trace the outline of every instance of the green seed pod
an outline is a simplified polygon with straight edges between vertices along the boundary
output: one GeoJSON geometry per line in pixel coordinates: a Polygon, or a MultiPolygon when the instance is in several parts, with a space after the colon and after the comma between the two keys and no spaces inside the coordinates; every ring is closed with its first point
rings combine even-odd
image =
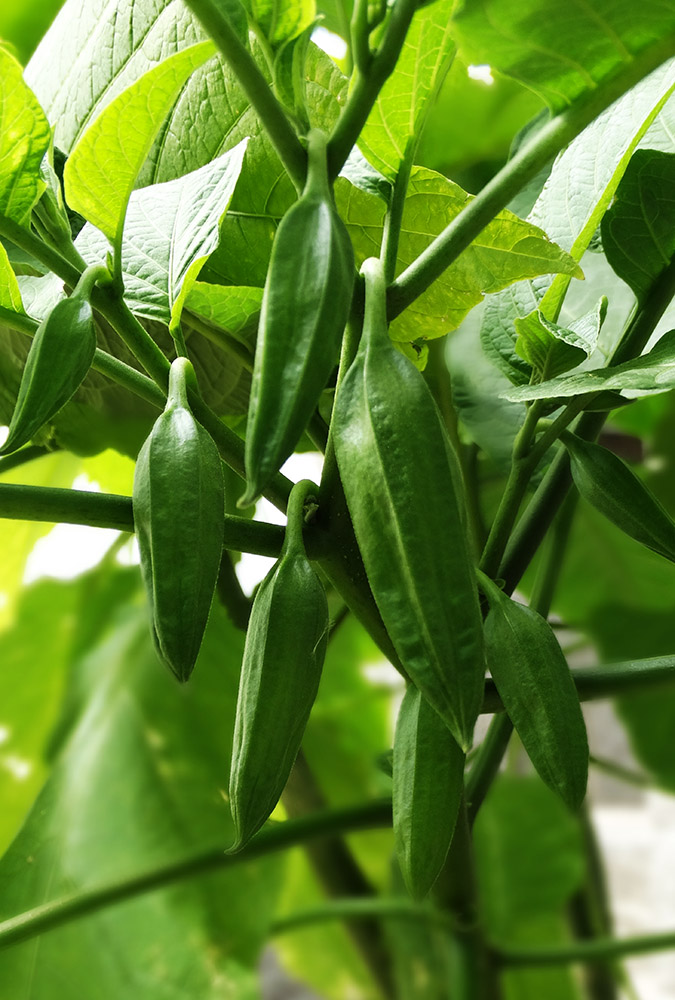
{"type": "Polygon", "coordinates": [[[96,279],[108,272],[98,266],[86,270],[71,296],[58,302],[38,328],[33,339],[23,372],[16,404],[9,427],[9,433],[0,453],[7,454],[27,444],[42,426],[50,420],[70,400],[88,373],[96,351],[96,333],[89,299],[96,279]]]}
{"type": "Polygon", "coordinates": [[[209,434],[195,419],[188,405],[186,381],[195,377],[188,359],[178,358],[172,363],[166,409],[156,421],[137,458],[133,491],[134,522],[140,551],[142,572],[152,614],[153,632],[158,653],[181,682],[188,679],[196,661],[211,607],[222,555],[225,505],[222,464],[217,448],[209,434]]]}
{"type": "Polygon", "coordinates": [[[393,766],[393,821],[397,858],[407,888],[414,898],[422,899],[427,895],[443,867],[452,840],[463,790],[464,755],[442,719],[415,687],[409,685],[399,712],[394,741],[393,766]]]}
{"type": "Polygon", "coordinates": [[[589,754],[586,730],[577,692],[569,668],[553,631],[548,622],[533,610],[511,600],[487,577],[480,572],[479,581],[490,607],[485,623],[485,635],[487,662],[499,694],[530,759],[543,781],[573,809],[578,808],[586,795],[589,754]]]}
{"type": "Polygon", "coordinates": [[[314,484],[304,481],[295,486],[289,502],[286,538],[281,556],[261,585],[255,597],[246,638],[237,704],[229,790],[230,804],[236,832],[236,841],[231,850],[238,850],[259,830],[276,806],[297,755],[318,687],[326,649],[329,623],[326,595],[321,581],[307,559],[302,536],[304,501],[314,484]]]}
{"type": "Polygon", "coordinates": [[[670,560],[675,562],[675,523],[657,499],[623,461],[605,448],[582,439],[566,431],[561,438],[570,455],[571,469],[574,482],[581,496],[597,510],[620,529],[643,545],[670,560]]]}
{"type": "Polygon", "coordinates": [[[482,626],[473,564],[469,548],[461,490],[461,474],[439,412],[421,373],[393,347],[387,332],[385,286],[380,261],[370,260],[362,266],[366,281],[366,301],[363,337],[356,357],[338,389],[332,423],[335,452],[348,507],[372,592],[401,663],[415,684],[446,723],[462,748],[468,749],[481,703],[484,681],[482,626]]]}
{"type": "Polygon", "coordinates": [[[354,257],[349,235],[337,212],[327,172],[325,135],[317,131],[310,132],[307,182],[302,195],[281,220],[275,239],[263,296],[249,406],[245,456],[248,487],[238,506],[247,506],[258,497],[293,450],[314,411],[339,356],[342,335],[350,308],[354,278],[354,257]]]}

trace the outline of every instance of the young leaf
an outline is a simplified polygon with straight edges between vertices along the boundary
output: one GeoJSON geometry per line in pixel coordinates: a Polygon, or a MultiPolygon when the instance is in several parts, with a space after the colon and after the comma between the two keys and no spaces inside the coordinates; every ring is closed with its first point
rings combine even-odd
{"type": "Polygon", "coordinates": [[[405,155],[408,142],[417,138],[428,109],[433,102],[451,64],[455,51],[451,19],[455,0],[439,0],[430,6],[418,11],[412,19],[395,73],[391,75],[381,91],[359,139],[359,146],[371,164],[390,179],[394,180],[405,155]]]}
{"type": "Polygon", "coordinates": [[[50,127],[35,96],[24,81],[20,64],[6,49],[0,47],[0,213],[22,225],[28,221],[31,210],[44,186],[40,176],[40,165],[50,141],[50,127]]]}
{"type": "Polygon", "coordinates": [[[0,307],[25,315],[20,289],[16,276],[10,262],[4,245],[0,243],[0,307]]]}
{"type": "Polygon", "coordinates": [[[664,335],[650,351],[640,357],[612,367],[573,373],[548,380],[537,385],[515,387],[505,391],[502,396],[510,400],[555,399],[608,390],[621,390],[663,391],[675,385],[675,330],[664,335]]]}
{"type": "Polygon", "coordinates": [[[307,27],[312,23],[316,15],[316,10],[314,0],[243,0],[244,4],[250,15],[252,21],[256,23],[272,46],[276,47],[288,39],[296,37],[307,27]]]}
{"type": "Polygon", "coordinates": [[[427,895],[443,867],[452,839],[463,789],[464,754],[443,721],[412,683],[407,690],[399,711],[394,741],[393,762],[393,819],[397,858],[406,885],[413,898],[422,899],[427,895]]]}
{"type": "Polygon", "coordinates": [[[537,309],[524,318],[516,318],[514,325],[518,336],[515,349],[517,354],[526,359],[540,379],[553,377],[578,365],[593,352],[596,346],[600,330],[606,314],[608,302],[607,298],[603,296],[597,307],[572,323],[566,328],[550,321],[537,309]]]}
{"type": "MultiPolygon", "coordinates": [[[[135,313],[166,323],[172,330],[178,324],[186,298],[205,262],[220,241],[220,223],[230,203],[242,166],[247,140],[243,140],[238,145],[207,165],[178,179],[140,189],[132,193],[127,212],[122,250],[122,264],[127,304],[135,313]]],[[[109,249],[106,241],[92,225],[84,227],[75,244],[88,262],[103,262],[109,249]]]]}
{"type": "Polygon", "coordinates": [[[580,495],[624,532],[642,544],[668,559],[675,562],[675,523],[652,493],[620,458],[601,446],[586,441],[566,431],[561,438],[569,453],[573,478],[580,495]]]}
{"type": "Polygon", "coordinates": [[[479,583],[489,603],[489,611],[485,623],[485,636],[487,663],[505,707],[535,768],[544,782],[573,809],[578,808],[585,797],[588,768],[588,745],[584,721],[575,687],[566,661],[550,625],[534,611],[511,600],[481,572],[479,583]]]}
{"type": "Polygon", "coordinates": [[[190,74],[216,52],[212,42],[203,42],[175,54],[147,72],[109,104],[80,139],[68,158],[63,175],[68,205],[97,227],[111,240],[116,240],[123,225],[128,202],[140,170],[162,124],[190,74]]]}
{"type": "Polygon", "coordinates": [[[602,221],[602,237],[605,254],[614,271],[632,288],[639,300],[643,298],[659,275],[675,255],[675,202],[672,197],[675,184],[675,154],[649,149],[639,149],[634,154],[617,192],[615,200],[602,221]]]}

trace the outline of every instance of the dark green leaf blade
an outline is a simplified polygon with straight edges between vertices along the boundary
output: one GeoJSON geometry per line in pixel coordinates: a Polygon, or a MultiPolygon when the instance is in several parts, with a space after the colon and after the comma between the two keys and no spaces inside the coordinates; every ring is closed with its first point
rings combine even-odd
{"type": "Polygon", "coordinates": [[[575,484],[582,497],[629,536],[671,561],[675,561],[675,523],[653,494],[621,459],[607,449],[567,432],[562,436],[562,440],[570,455],[572,474],[575,484]]]}
{"type": "Polygon", "coordinates": [[[409,891],[414,898],[421,899],[427,895],[443,867],[452,839],[463,789],[464,755],[444,722],[414,685],[409,685],[399,711],[394,742],[393,765],[393,820],[397,855],[400,869],[409,891]]]}
{"type": "Polygon", "coordinates": [[[535,768],[544,782],[573,809],[577,809],[585,797],[588,769],[588,742],[578,696],[566,661],[550,625],[534,611],[511,600],[482,573],[479,580],[491,607],[485,622],[485,637],[488,666],[507,711],[535,768]]]}
{"type": "Polygon", "coordinates": [[[675,154],[649,149],[637,149],[618,188],[615,201],[602,220],[602,241],[606,256],[617,275],[627,282],[640,300],[646,295],[655,280],[669,264],[675,254],[675,154]]]}

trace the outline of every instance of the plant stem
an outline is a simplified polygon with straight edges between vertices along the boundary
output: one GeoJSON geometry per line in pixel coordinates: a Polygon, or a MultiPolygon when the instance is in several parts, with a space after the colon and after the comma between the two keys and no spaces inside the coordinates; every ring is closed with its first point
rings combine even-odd
{"type": "MultiPolygon", "coordinates": [[[[57,522],[80,524],[129,532],[134,532],[132,500],[126,496],[60,488],[31,486],[2,483],[0,487],[0,517],[19,520],[57,522]]],[[[224,515],[225,527],[224,547],[240,551],[246,551],[261,555],[278,557],[282,547],[284,534],[282,527],[233,515],[224,515]]]]}
{"type": "MultiPolygon", "coordinates": [[[[572,668],[571,673],[581,701],[603,700],[630,694],[634,692],[675,684],[675,655],[671,655],[586,668],[572,668]]],[[[502,713],[504,709],[493,681],[487,679],[482,713],[502,713]]]]}
{"type": "Polygon", "coordinates": [[[497,1000],[501,994],[491,951],[488,946],[480,920],[472,841],[465,799],[462,799],[456,827],[446,862],[434,887],[433,894],[436,901],[449,915],[449,922],[453,929],[451,936],[451,952],[450,979],[446,993],[453,1000],[497,1000]]]}
{"type": "Polygon", "coordinates": [[[456,260],[459,255],[525,185],[529,180],[603,111],[666,59],[671,57],[675,46],[675,38],[669,36],[648,47],[611,77],[598,85],[594,91],[556,116],[513,156],[499,172],[409,267],[403,272],[388,290],[388,315],[393,319],[425,291],[456,260]]]}
{"type": "MultiPolygon", "coordinates": [[[[467,777],[465,785],[465,793],[468,805],[470,823],[473,823],[500,768],[502,760],[513,731],[513,724],[501,706],[501,713],[492,720],[467,777]]],[[[491,687],[498,699],[494,682],[487,680],[486,688],[491,687]]]]}
{"type": "MultiPolygon", "coordinates": [[[[344,840],[336,834],[307,845],[306,850],[309,861],[327,895],[338,898],[347,895],[371,901],[374,894],[374,889],[364,874],[344,840]]],[[[347,929],[358,952],[385,997],[393,997],[393,987],[391,979],[391,961],[379,923],[374,918],[363,915],[354,921],[347,915],[347,929]]],[[[302,750],[297,758],[283,794],[282,800],[289,816],[298,820],[307,814],[314,815],[325,810],[325,800],[302,750]]]]}
{"type": "Polygon", "coordinates": [[[14,469],[37,459],[54,453],[52,449],[34,445],[29,445],[9,455],[0,458],[0,476],[14,469]]]}
{"type": "Polygon", "coordinates": [[[252,604],[252,600],[244,593],[239,582],[232,559],[228,551],[224,547],[222,555],[216,590],[218,598],[225,609],[233,625],[241,631],[246,632],[248,625],[252,604]]]}
{"type": "Polygon", "coordinates": [[[388,286],[394,281],[395,275],[403,212],[413,163],[413,158],[416,142],[412,137],[407,143],[405,153],[396,176],[390,201],[385,219],[382,241],[381,255],[383,262],[385,280],[388,286]]]}
{"type": "MultiPolygon", "coordinates": [[[[512,593],[544,537],[552,520],[572,485],[568,454],[563,448],[552,462],[508,542],[498,573],[499,577],[504,580],[506,593],[512,593]]],[[[623,362],[640,354],[675,294],[675,256],[668,266],[656,280],[651,289],[631,319],[609,362],[609,367],[623,362]]],[[[577,435],[591,441],[597,437],[607,417],[604,412],[589,412],[582,415],[574,429],[577,435]]]]}
{"type": "Polygon", "coordinates": [[[272,925],[271,934],[276,936],[319,923],[336,920],[358,920],[375,918],[381,920],[426,921],[448,931],[455,930],[455,925],[450,917],[445,913],[428,905],[415,904],[412,900],[396,898],[356,898],[330,900],[323,904],[294,912],[278,920],[272,925]]]}
{"type": "Polygon", "coordinates": [[[211,0],[185,0],[187,6],[199,20],[232,69],[273,144],[286,170],[299,192],[304,185],[307,162],[306,153],[269,84],[250,53],[230,25],[226,17],[211,0]]]}
{"type": "Polygon", "coordinates": [[[122,881],[85,890],[40,905],[0,923],[0,949],[37,937],[43,933],[120,902],[206,874],[226,869],[269,854],[340,832],[351,832],[388,827],[391,823],[391,801],[378,800],[357,807],[326,811],[266,828],[257,835],[237,854],[226,854],[220,845],[197,853],[179,861],[157,867],[122,881]]]}
{"type": "Polygon", "coordinates": [[[342,168],[361,132],[384,84],[394,70],[411,21],[417,9],[417,0],[396,0],[391,12],[380,47],[371,59],[367,74],[362,73],[357,66],[353,78],[353,82],[348,100],[330,137],[328,145],[328,165],[330,178],[335,179],[342,168]]]}
{"type": "Polygon", "coordinates": [[[501,965],[507,967],[539,967],[594,962],[675,949],[675,932],[661,933],[620,939],[614,938],[601,938],[565,945],[526,949],[498,949],[498,960],[501,965]]]}

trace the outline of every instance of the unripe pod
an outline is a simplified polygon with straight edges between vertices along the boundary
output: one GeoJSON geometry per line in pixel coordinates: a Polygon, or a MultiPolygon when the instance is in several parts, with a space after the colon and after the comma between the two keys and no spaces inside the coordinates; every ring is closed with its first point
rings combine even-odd
{"type": "Polygon", "coordinates": [[[140,551],[142,572],[151,610],[155,643],[159,654],[180,681],[187,681],[198,655],[211,606],[221,561],[224,529],[224,484],[221,460],[216,446],[209,434],[194,418],[187,400],[186,376],[194,377],[190,361],[179,357],[172,364],[166,409],[156,422],[137,459],[133,492],[134,523],[140,551]]]}
{"type": "Polygon", "coordinates": [[[263,297],[250,398],[245,454],[248,489],[238,506],[250,505],[261,493],[296,445],[317,406],[320,396],[338,360],[342,336],[350,308],[354,279],[354,255],[349,235],[336,210],[327,171],[325,137],[316,130],[310,134],[307,182],[301,197],[283,217],[276,234],[263,297]]]}

